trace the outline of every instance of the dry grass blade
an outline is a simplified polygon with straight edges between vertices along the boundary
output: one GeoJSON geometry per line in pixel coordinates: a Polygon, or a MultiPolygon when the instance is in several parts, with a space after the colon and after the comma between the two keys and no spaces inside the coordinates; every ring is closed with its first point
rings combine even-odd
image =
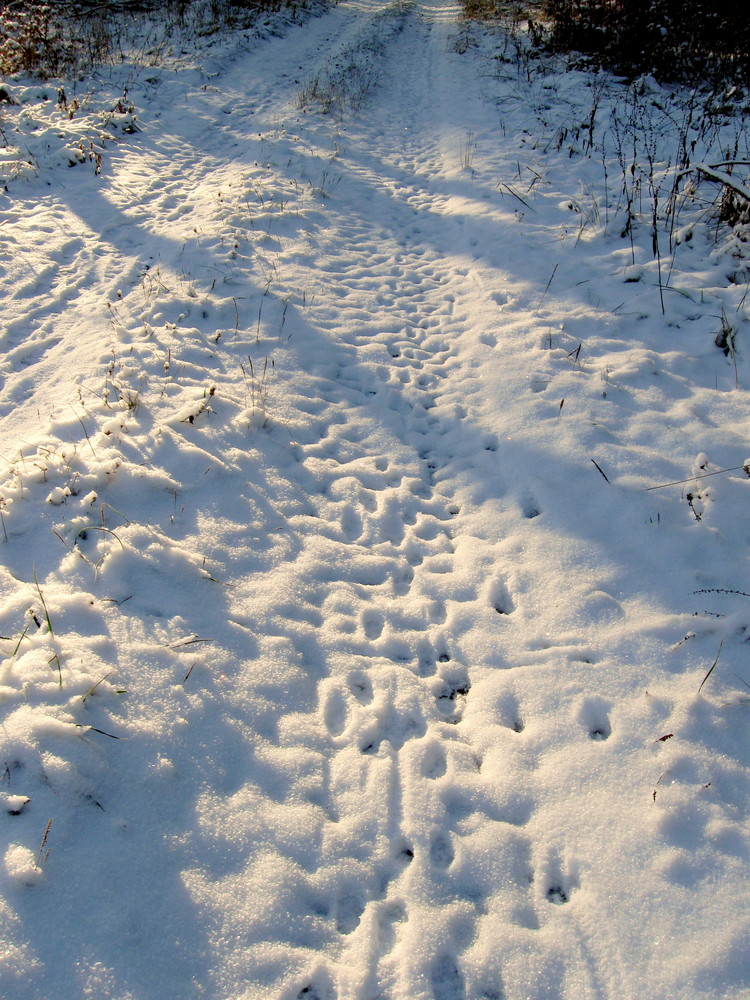
{"type": "Polygon", "coordinates": [[[22,642],[27,635],[30,625],[27,625],[20,634],[18,641],[14,649],[12,654],[11,659],[15,659],[22,642]]]}
{"type": "Polygon", "coordinates": [[[47,824],[45,830],[40,846],[37,861],[37,868],[42,870],[49,856],[50,850],[44,851],[52,823],[52,819],[50,819],[47,824]]]}
{"type": "Polygon", "coordinates": [[[500,182],[496,187],[506,189],[508,193],[516,199],[529,210],[535,212],[536,210],[508,184],[504,182],[500,182]]]}
{"type": "Polygon", "coordinates": [[[537,308],[540,308],[544,301],[551,285],[553,281],[557,270],[560,264],[555,264],[549,279],[546,285],[539,302],[537,308]]]}
{"type": "Polygon", "coordinates": [[[699,693],[713,672],[719,660],[721,653],[723,645],[724,640],[722,639],[720,643],[716,658],[708,671],[704,677],[699,687],[698,692],[699,693]]]}
{"type": "MultiPolygon", "coordinates": [[[[46,602],[38,581],[36,570],[34,570],[34,580],[43,609],[50,636],[54,639],[55,636],[48,609],[46,602]]],[[[58,679],[59,687],[62,688],[62,681],[61,664],[59,655],[56,651],[48,662],[56,666],[58,674],[58,679]]]]}
{"type": "Polygon", "coordinates": [[[210,643],[215,640],[208,638],[202,638],[196,635],[191,635],[175,641],[175,642],[167,644],[167,648],[172,649],[182,648],[190,645],[202,643],[210,643]]]}
{"type": "Polygon", "coordinates": [[[98,531],[114,537],[124,550],[124,545],[116,533],[110,529],[101,525],[87,524],[78,530],[75,537],[76,541],[80,538],[85,540],[87,531],[98,531]]]}
{"type": "Polygon", "coordinates": [[[596,461],[592,457],[591,461],[608,484],[610,481],[605,473],[596,461]]]}
{"type": "Polygon", "coordinates": [[[698,479],[702,479],[735,471],[743,470],[750,476],[750,467],[746,464],[741,466],[718,470],[714,472],[692,476],[686,479],[675,481],[646,488],[644,491],[651,491],[665,488],[669,486],[680,485],[691,482],[698,479]]]}
{"type": "Polygon", "coordinates": [[[94,694],[99,685],[103,683],[110,675],[110,673],[107,673],[98,681],[83,695],[81,699],[83,703],[92,695],[94,694]]]}
{"type": "Polygon", "coordinates": [[[55,636],[46,602],[40,587],[37,576],[36,570],[33,571],[34,580],[37,590],[44,612],[50,635],[55,636]]]}
{"type": "Polygon", "coordinates": [[[115,740],[121,740],[122,737],[109,733],[98,728],[93,726],[89,726],[84,724],[77,723],[75,727],[86,730],[88,732],[92,731],[109,738],[115,740]]]}

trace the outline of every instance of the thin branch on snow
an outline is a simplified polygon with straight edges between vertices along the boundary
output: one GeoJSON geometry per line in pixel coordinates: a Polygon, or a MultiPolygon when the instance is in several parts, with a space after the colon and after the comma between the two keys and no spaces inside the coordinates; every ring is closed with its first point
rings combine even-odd
{"type": "MultiPolygon", "coordinates": [[[[750,202],[750,189],[737,181],[729,174],[723,171],[719,171],[712,166],[702,163],[695,163],[687,170],[681,172],[683,175],[696,170],[712,181],[724,185],[742,197],[746,201],[750,202]]],[[[734,165],[729,162],[725,165],[734,165]]]]}

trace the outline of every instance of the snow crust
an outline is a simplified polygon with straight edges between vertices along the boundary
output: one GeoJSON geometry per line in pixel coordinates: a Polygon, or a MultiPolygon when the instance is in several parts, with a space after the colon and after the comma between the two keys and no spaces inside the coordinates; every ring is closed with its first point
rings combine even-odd
{"type": "Polygon", "coordinates": [[[0,995],[21,999],[193,1000],[622,1000],[750,997],[748,843],[748,625],[748,275],[741,234],[717,223],[711,178],[675,174],[680,134],[692,136],[694,161],[718,162],[727,143],[747,144],[743,118],[727,115],[703,130],[686,125],[691,94],[528,60],[522,41],[465,23],[447,0],[392,4],[344,0],[324,15],[265,38],[224,40],[190,61],[103,70],[74,116],[28,81],[8,82],[18,105],[3,105],[0,411],[0,838],[0,995]],[[648,187],[679,199],[655,256],[648,187]]]}

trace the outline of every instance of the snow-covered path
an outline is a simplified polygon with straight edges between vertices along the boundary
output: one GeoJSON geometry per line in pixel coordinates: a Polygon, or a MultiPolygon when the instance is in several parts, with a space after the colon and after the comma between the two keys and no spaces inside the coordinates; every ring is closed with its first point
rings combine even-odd
{"type": "MultiPolygon", "coordinates": [[[[747,996],[747,704],[735,693],[695,694],[717,648],[741,671],[744,616],[696,626],[694,590],[747,589],[743,525],[711,522],[712,496],[644,493],[646,485],[743,463],[747,421],[730,362],[711,345],[705,315],[740,301],[698,262],[679,271],[684,289],[669,318],[684,339],[666,344],[656,283],[622,279],[632,256],[599,225],[589,239],[570,204],[570,160],[535,133],[544,101],[516,66],[493,62],[447,0],[398,4],[343,0],[331,12],[246,48],[213,52],[206,71],[145,69],[134,83],[141,133],[107,150],[101,177],[85,166],[16,186],[4,241],[0,451],[5,461],[0,604],[5,799],[0,992],[10,997],[250,1000],[579,1000],[747,996]]],[[[743,510],[748,480],[741,468],[713,488],[725,512],[743,510]]],[[[563,105],[582,117],[589,95],[559,78],[563,105]]],[[[596,163],[575,175],[592,185],[596,163]]]]}

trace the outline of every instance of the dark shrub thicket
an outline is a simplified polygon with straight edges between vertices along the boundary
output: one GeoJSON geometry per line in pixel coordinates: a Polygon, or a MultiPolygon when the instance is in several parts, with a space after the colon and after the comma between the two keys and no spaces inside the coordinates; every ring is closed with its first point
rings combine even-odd
{"type": "Polygon", "coordinates": [[[45,0],[13,0],[0,4],[0,76],[22,72],[46,78],[81,70],[97,63],[117,58],[127,40],[136,36],[146,21],[158,22],[164,34],[176,28],[189,35],[203,35],[222,27],[244,26],[265,13],[283,8],[304,9],[315,0],[45,0]]]}
{"type": "Polygon", "coordinates": [[[557,51],[578,51],[592,57],[602,65],[626,75],[652,73],[660,78],[684,81],[705,79],[711,82],[727,79],[745,83],[750,79],[750,20],[735,0],[544,0],[542,10],[550,26],[549,44],[557,51]]]}

